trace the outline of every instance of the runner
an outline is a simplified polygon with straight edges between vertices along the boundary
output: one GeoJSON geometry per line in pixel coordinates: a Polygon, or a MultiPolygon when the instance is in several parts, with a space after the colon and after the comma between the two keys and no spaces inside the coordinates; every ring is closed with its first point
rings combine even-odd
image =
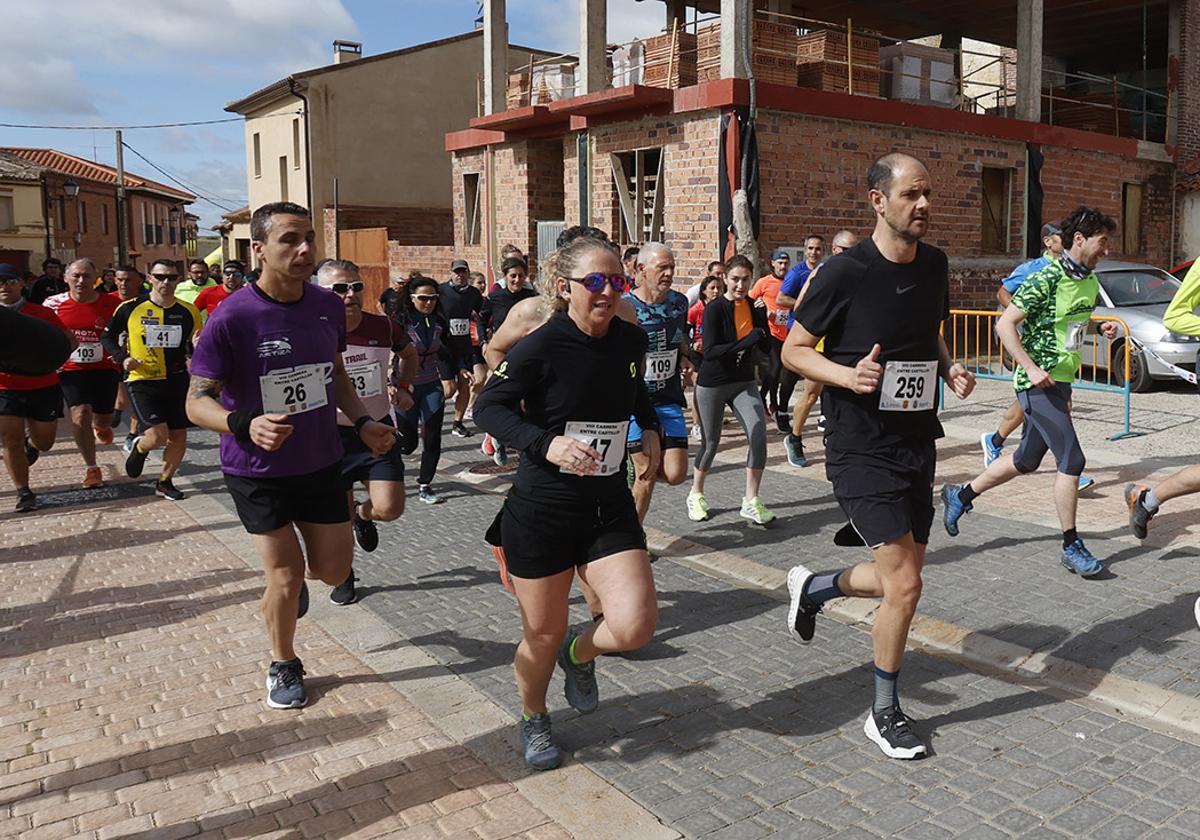
{"type": "Polygon", "coordinates": [[[196,308],[200,311],[202,320],[206,322],[220,303],[243,286],[244,282],[244,268],[241,262],[236,260],[230,260],[225,263],[222,269],[222,280],[220,284],[207,287],[198,294],[195,300],[196,308]]]}
{"type": "Polygon", "coordinates": [[[688,517],[695,522],[709,519],[709,504],[705,494],[705,481],[719,447],[725,406],[729,405],[743,428],[747,441],[745,492],[739,516],[763,526],[777,518],[759,499],[759,490],[767,456],[765,412],[762,399],[755,387],[752,348],[764,346],[769,338],[766,309],[751,305],[747,299],[754,263],[739,254],[726,264],[726,293],[709,303],[704,310],[703,331],[705,338],[704,359],[697,377],[694,400],[702,431],[702,446],[695,459],[692,486],[686,501],[688,517]]]}
{"type": "Polygon", "coordinates": [[[35,281],[28,294],[30,302],[40,305],[44,303],[45,299],[53,295],[67,292],[67,286],[62,277],[63,273],[63,264],[58,258],[50,257],[42,261],[42,268],[43,274],[35,281]]]}
{"type": "Polygon", "coordinates": [[[715,277],[723,281],[725,277],[725,264],[721,261],[715,260],[709,262],[706,268],[706,273],[704,278],[701,282],[694,284],[687,289],[685,293],[689,306],[689,310],[702,300],[702,289],[709,277],[715,277]]]}
{"type": "MultiPolygon", "coordinates": [[[[489,331],[486,344],[490,344],[494,334],[499,331],[511,310],[523,300],[539,297],[538,293],[527,285],[528,265],[521,256],[510,256],[503,261],[501,268],[501,273],[504,285],[493,291],[489,297],[490,318],[489,331]]],[[[485,433],[481,448],[484,455],[493,459],[497,465],[504,466],[507,462],[507,452],[503,445],[497,445],[492,437],[485,433]]]]}
{"type": "Polygon", "coordinates": [[[525,455],[500,517],[490,529],[489,542],[502,541],[525,629],[515,657],[516,680],[523,706],[520,734],[526,763],[535,770],[558,767],[562,756],[552,737],[545,693],[556,663],[564,670],[567,703],[584,715],[599,706],[594,659],[604,653],[636,649],[651,640],[657,620],[656,594],[644,537],[625,478],[623,446],[631,413],[642,426],[647,478],[658,470],[657,420],[640,374],[647,345],[645,333],[615,319],[617,297],[628,285],[615,250],[599,241],[582,237],[562,247],[557,255],[556,288],[565,306],[509,353],[479,398],[476,415],[480,427],[525,455]],[[582,633],[568,632],[569,594],[576,573],[594,587],[607,612],[582,633]]]}
{"type": "MultiPolygon", "coordinates": [[[[343,365],[367,413],[377,422],[396,427],[393,406],[405,411],[413,406],[413,380],[417,363],[417,354],[406,332],[387,316],[363,312],[363,283],[357,266],[351,260],[328,260],[317,273],[319,285],[339,296],[345,308],[346,348],[342,355],[343,365]]],[[[353,517],[353,532],[360,549],[369,553],[377,549],[379,538],[376,523],[394,521],[402,515],[405,506],[404,469],[399,446],[395,446],[386,454],[377,457],[360,439],[350,418],[339,408],[336,418],[344,452],[340,467],[353,517]],[[354,500],[353,487],[359,481],[367,487],[368,498],[360,504],[354,500]]],[[[331,591],[329,600],[338,605],[347,605],[357,601],[355,572],[352,567],[346,579],[331,591]]]]}
{"type": "MultiPolygon", "coordinates": [[[[1104,571],[1103,564],[1086,548],[1076,531],[1077,489],[1086,460],[1070,418],[1071,384],[1081,363],[1081,345],[1098,298],[1099,282],[1092,269],[1108,253],[1111,234],[1116,230],[1116,221],[1092,208],[1080,207],[1062,222],[1062,235],[1065,248],[1060,258],[1028,276],[997,323],[996,331],[1015,363],[1014,384],[1025,415],[1021,442],[1014,454],[998,458],[971,482],[963,485],[942,485],[944,526],[950,536],[957,536],[961,517],[972,510],[974,500],[979,494],[1037,469],[1048,449],[1055,455],[1058,471],[1054,486],[1054,500],[1062,530],[1062,563],[1068,570],[1083,577],[1092,577],[1104,571]],[[1016,330],[1024,322],[1023,336],[1016,330]]],[[[1111,340],[1117,333],[1116,322],[1103,322],[1101,332],[1111,340]]]]}
{"type": "MultiPolygon", "coordinates": [[[[791,327],[794,322],[794,308],[803,288],[820,266],[824,251],[824,237],[818,234],[811,234],[804,239],[804,258],[789,269],[776,297],[776,302],[779,307],[788,309],[786,330],[790,331],[791,327]]],[[[777,428],[781,433],[790,434],[792,425],[789,409],[794,390],[799,380],[799,375],[782,365],[779,377],[779,403],[781,407],[775,417],[777,428]]]]}
{"type": "MultiPolygon", "coordinates": [[[[767,407],[767,415],[773,415],[779,410],[778,395],[782,366],[779,358],[783,343],[787,336],[787,324],[791,309],[777,305],[777,296],[789,266],[790,258],[786,250],[779,248],[772,253],[771,273],[760,278],[748,293],[756,308],[765,308],[769,327],[767,350],[768,360],[759,391],[762,401],[767,407]]],[[[783,405],[782,410],[786,413],[788,407],[783,405]]]]}
{"type": "Polygon", "coordinates": [[[68,408],[74,439],[86,466],[82,487],[95,488],[104,485],[102,472],[96,462],[96,442],[106,445],[113,443],[113,417],[121,375],[118,365],[102,346],[100,338],[121,302],[116,295],[97,292],[95,284],[96,269],[92,260],[84,258],[70,263],[64,272],[69,292],[49,297],[45,304],[75,336],[77,347],[59,372],[59,382],[68,408]]]}
{"type": "MultiPolygon", "coordinates": [[[[446,341],[451,328],[441,306],[440,286],[432,278],[420,277],[408,282],[404,312],[407,331],[418,357],[417,369],[411,381],[413,403],[401,417],[410,430],[421,428],[422,454],[418,480],[418,499],[427,504],[438,504],[445,500],[431,487],[440,459],[446,402],[464,380],[459,376],[456,386],[456,358],[446,341]]],[[[415,436],[411,445],[415,449],[415,436]]]]}
{"type": "Polygon", "coordinates": [[[294,648],[296,621],[307,609],[306,565],[314,576],[334,588],[344,583],[351,570],[353,544],[347,498],[341,478],[342,447],[336,420],[337,407],[353,420],[362,442],[376,455],[385,455],[395,441],[394,428],[371,420],[344,368],[340,354],[345,350],[345,308],[335,295],[308,283],[314,264],[315,235],[307,209],[280,201],[257,208],[250,219],[251,247],[262,268],[262,279],[220,305],[205,329],[192,362],[193,381],[188,393],[188,414],[198,426],[220,433],[220,458],[225,481],[244,527],[252,536],[264,565],[266,582],[262,610],[270,637],[273,657],[266,679],[267,703],[271,708],[299,708],[306,703],[303,666],[294,648]]]}
{"type": "MultiPolygon", "coordinates": [[[[38,500],[29,485],[29,469],[42,452],[50,450],[55,441],[58,419],[61,415],[62,399],[57,371],[52,371],[34,375],[0,372],[0,439],[3,445],[5,466],[17,492],[16,512],[27,512],[37,510],[38,500]]],[[[0,262],[0,304],[7,313],[13,313],[53,325],[68,336],[71,350],[75,350],[76,342],[74,336],[51,310],[23,298],[24,281],[14,265],[0,262]]]]}
{"type": "Polygon", "coordinates": [[[117,288],[115,273],[115,269],[111,268],[104,268],[101,272],[101,274],[95,285],[96,290],[102,293],[115,293],[117,288]]]}
{"type": "Polygon", "coordinates": [[[724,264],[721,263],[721,275],[708,275],[701,283],[697,301],[689,308],[687,318],[690,329],[690,370],[686,371],[684,385],[693,390],[692,415],[693,419],[692,436],[697,441],[703,440],[699,416],[694,399],[694,389],[696,382],[696,376],[702,364],[703,358],[703,313],[707,304],[725,293],[724,264]]]}
{"type": "Polygon", "coordinates": [[[189,423],[185,407],[189,378],[187,365],[200,324],[199,314],[192,304],[174,299],[174,289],[180,278],[174,261],[162,258],[150,265],[150,295],[145,301],[132,300],[119,305],[101,338],[102,347],[124,371],[129,395],[141,432],[134,440],[125,462],[125,472],[131,478],[140,478],[148,453],[164,446],[163,466],[155,485],[156,495],[174,501],[181,501],[185,495],[173,485],[172,479],[185,455],[189,423]]]}
{"type": "Polygon", "coordinates": [[[656,241],[641,245],[636,266],[637,287],[622,296],[633,306],[640,327],[648,337],[644,382],[656,414],[661,453],[659,467],[649,472],[649,456],[643,452],[641,427],[636,418],[631,417],[627,445],[635,474],[632,491],[639,522],[644,522],[656,482],[661,479],[671,486],[678,486],[687,478],[688,432],[683,410],[686,406],[681,375],[684,368],[692,369],[688,358],[687,323],[687,297],[671,289],[675,268],[675,258],[670,248],[656,241]]]}
{"type": "MultiPolygon", "coordinates": [[[[121,265],[116,271],[116,293],[121,303],[131,300],[144,301],[148,296],[143,275],[133,265],[121,265]]],[[[113,419],[113,428],[118,429],[121,424],[124,410],[130,405],[126,383],[122,380],[119,384],[113,419]]],[[[129,424],[122,450],[126,456],[132,451],[133,442],[136,437],[137,427],[136,415],[131,413],[129,424]]],[[[118,341],[123,345],[126,337],[121,336],[118,341]]]]}
{"type": "Polygon", "coordinates": [[[194,305],[197,298],[204,290],[218,287],[222,284],[213,282],[209,275],[209,265],[202,259],[194,258],[188,261],[187,272],[187,277],[179,282],[175,291],[175,299],[194,305]]]}
{"type": "Polygon", "coordinates": [[[466,412],[474,393],[481,389],[487,376],[487,369],[480,349],[473,345],[470,336],[471,321],[482,316],[485,306],[483,295],[469,281],[470,270],[467,262],[460,259],[451,263],[452,279],[438,286],[439,308],[448,324],[443,342],[451,355],[451,366],[455,381],[454,417],[451,430],[455,436],[467,438],[474,435],[464,424],[466,412]]]}
{"type": "Polygon", "coordinates": [[[897,683],[909,628],[921,591],[921,574],[934,513],[932,491],[937,439],[943,435],[935,403],[939,375],[961,399],[972,391],[976,380],[961,364],[952,363],[939,329],[949,313],[948,261],[944,252],[919,241],[928,231],[931,184],[926,167],[908,154],[892,153],[875,162],[868,174],[869,198],[877,220],[872,236],[828,262],[809,286],[784,350],[784,363],[808,378],[826,383],[823,400],[831,425],[826,438],[826,468],[839,504],[872,553],[873,560],[837,572],[815,575],[803,565],[794,566],[786,576],[790,597],[787,631],[802,644],[812,641],[816,617],[825,602],[840,597],[883,598],[874,620],[874,701],[864,723],[864,732],[888,757],[906,759],[925,756],[927,749],[899,705],[897,683]],[[814,348],[825,337],[824,355],[814,348]]]}
{"type": "MultiPolygon", "coordinates": [[[[819,382],[806,378],[803,394],[792,419],[788,437],[785,440],[785,449],[788,460],[791,465],[802,468],[807,466],[808,462],[803,449],[803,429],[812,410],[820,398],[824,386],[819,382]]],[[[831,243],[831,254],[836,255],[842,253],[858,243],[858,237],[852,231],[842,230],[835,235],[831,243]]],[[[812,279],[820,269],[819,264],[807,274],[804,284],[796,291],[797,302],[803,299],[812,279]]],[[[823,339],[814,347],[818,353],[823,352],[824,344],[823,339]]],[[[795,305],[789,325],[789,331],[794,323],[795,305]]],[[[819,423],[819,431],[823,431],[823,424],[819,423]]],[[[780,300],[784,296],[781,291],[780,300]]]]}

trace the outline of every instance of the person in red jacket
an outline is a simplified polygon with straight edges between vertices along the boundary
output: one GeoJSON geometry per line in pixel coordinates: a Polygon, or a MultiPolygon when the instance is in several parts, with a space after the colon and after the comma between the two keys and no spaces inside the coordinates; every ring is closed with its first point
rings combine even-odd
{"type": "Polygon", "coordinates": [[[222,271],[222,284],[208,286],[199,293],[195,300],[196,307],[201,313],[202,318],[206,321],[221,302],[242,287],[244,283],[244,268],[241,262],[236,260],[230,260],[224,263],[222,271]]]}

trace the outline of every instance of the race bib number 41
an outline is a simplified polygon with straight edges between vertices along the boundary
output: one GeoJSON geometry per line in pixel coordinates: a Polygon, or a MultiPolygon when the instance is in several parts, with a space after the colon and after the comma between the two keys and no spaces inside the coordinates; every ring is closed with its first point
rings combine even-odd
{"type": "Polygon", "coordinates": [[[936,393],[937,361],[893,361],[887,362],[880,388],[880,400],[879,407],[881,411],[922,411],[934,408],[936,393]]]}
{"type": "MultiPolygon", "coordinates": [[[[629,425],[628,421],[610,423],[598,422],[568,422],[564,429],[564,435],[580,441],[599,452],[602,457],[599,471],[591,475],[604,476],[615,474],[620,470],[624,457],[629,425]]],[[[565,468],[559,468],[562,473],[579,474],[565,468]]]]}
{"type": "Polygon", "coordinates": [[[150,324],[145,326],[145,346],[149,348],[179,348],[182,343],[182,326],[177,324],[170,324],[162,325],[150,324]]]}
{"type": "Polygon", "coordinates": [[[274,371],[259,377],[264,413],[294,415],[318,409],[328,404],[325,378],[328,365],[300,365],[290,369],[274,371]]]}

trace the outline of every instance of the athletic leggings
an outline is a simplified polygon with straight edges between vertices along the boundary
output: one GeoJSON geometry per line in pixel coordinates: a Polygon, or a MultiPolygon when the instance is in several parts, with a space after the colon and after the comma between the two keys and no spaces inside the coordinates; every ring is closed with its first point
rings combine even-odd
{"type": "Polygon", "coordinates": [[[762,400],[757,393],[753,381],[713,386],[695,386],[694,401],[702,432],[702,444],[695,460],[695,469],[705,471],[709,470],[717,453],[722,432],[722,422],[725,406],[730,406],[745,432],[748,442],[747,467],[751,469],[761,469],[765,467],[767,450],[766,439],[766,417],[762,400]]]}
{"type": "Polygon", "coordinates": [[[445,413],[445,400],[442,383],[438,379],[434,381],[415,385],[413,392],[414,405],[404,413],[404,418],[415,430],[419,420],[424,426],[421,461],[418,483],[424,485],[432,483],[440,458],[442,443],[442,431],[445,413]]]}
{"type": "Polygon", "coordinates": [[[1075,478],[1082,474],[1086,461],[1070,417],[1071,384],[1057,382],[1049,388],[1031,388],[1017,392],[1017,398],[1025,413],[1023,433],[1020,443],[1013,457],[1014,466],[1020,473],[1030,473],[1037,469],[1048,450],[1052,451],[1056,459],[1058,472],[1075,478]]]}
{"type": "Polygon", "coordinates": [[[788,414],[788,409],[796,386],[800,379],[799,375],[782,365],[779,380],[779,394],[778,411],[788,414]]]}
{"type": "Polygon", "coordinates": [[[763,376],[759,391],[762,402],[770,405],[773,409],[780,405],[778,401],[778,391],[780,383],[781,375],[784,370],[781,357],[783,342],[771,335],[769,339],[770,345],[767,368],[763,376]]]}

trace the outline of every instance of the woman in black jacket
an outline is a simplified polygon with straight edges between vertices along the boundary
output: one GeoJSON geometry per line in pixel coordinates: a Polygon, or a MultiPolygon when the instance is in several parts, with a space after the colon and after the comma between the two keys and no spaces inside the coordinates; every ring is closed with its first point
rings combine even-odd
{"type": "Polygon", "coordinates": [[[692,489],[687,498],[687,513],[692,522],[709,519],[709,505],[704,493],[705,480],[719,447],[724,410],[727,404],[742,425],[748,441],[745,493],[739,515],[757,524],[764,525],[774,520],[776,516],[765,507],[758,495],[766,457],[766,410],[755,386],[752,347],[766,345],[767,327],[765,310],[753,306],[747,298],[754,271],[751,260],[739,255],[728,262],[726,274],[726,293],[706,305],[703,318],[704,356],[694,393],[694,401],[702,432],[702,445],[696,457],[692,489]]]}

